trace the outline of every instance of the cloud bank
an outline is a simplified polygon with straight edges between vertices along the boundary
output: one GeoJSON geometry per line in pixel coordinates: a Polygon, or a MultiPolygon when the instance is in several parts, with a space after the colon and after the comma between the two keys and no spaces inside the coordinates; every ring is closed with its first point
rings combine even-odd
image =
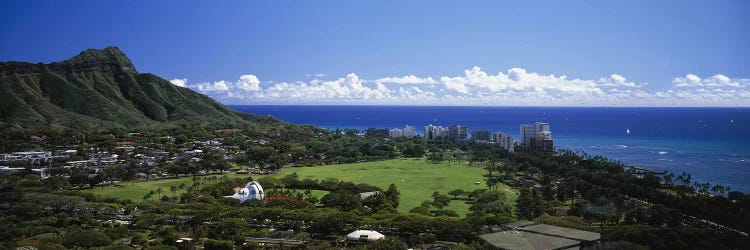
{"type": "Polygon", "coordinates": [[[170,80],[171,83],[177,86],[182,87],[186,87],[187,78],[183,78],[181,79],[176,79],[170,80]]]}
{"type": "Polygon", "coordinates": [[[489,73],[476,66],[464,71],[463,75],[443,76],[436,78],[412,75],[379,77],[373,80],[363,80],[354,72],[333,80],[314,79],[307,81],[286,82],[262,81],[255,75],[241,75],[238,80],[223,80],[212,82],[188,83],[187,79],[171,79],[174,85],[191,88],[228,104],[318,104],[393,105],[480,105],[503,106],[750,106],[750,78],[732,78],[719,74],[703,78],[693,74],[673,78],[668,90],[654,91],[643,90],[647,84],[630,81],[624,76],[616,73],[594,79],[569,78],[565,75],[543,74],[520,68],[514,68],[496,73],[489,73]]]}

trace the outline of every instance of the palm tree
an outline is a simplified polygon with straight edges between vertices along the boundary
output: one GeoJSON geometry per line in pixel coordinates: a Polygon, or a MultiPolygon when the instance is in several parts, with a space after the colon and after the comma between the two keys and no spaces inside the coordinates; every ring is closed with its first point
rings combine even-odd
{"type": "Polygon", "coordinates": [[[673,180],[675,176],[674,174],[670,172],[671,173],[666,174],[663,178],[665,182],[665,183],[670,185],[673,184],[673,180]]]}
{"type": "Polygon", "coordinates": [[[454,153],[453,157],[457,162],[460,165],[463,160],[465,160],[466,156],[463,152],[459,151],[454,151],[454,153]]]}
{"type": "Polygon", "coordinates": [[[677,180],[684,185],[685,179],[685,174],[683,171],[683,173],[678,176],[677,175],[677,180]]]}
{"type": "Polygon", "coordinates": [[[173,199],[176,200],[176,197],[177,187],[173,185],[171,187],[170,185],[170,190],[173,194],[173,199]]]}
{"type": "Polygon", "coordinates": [[[717,193],[723,194],[724,190],[724,187],[722,185],[718,184],[717,184],[715,185],[711,188],[711,191],[716,194],[717,193]]]}
{"type": "Polygon", "coordinates": [[[710,186],[710,183],[708,182],[706,182],[702,184],[701,188],[701,192],[705,193],[709,193],[708,192],[710,186]]]}
{"type": "Polygon", "coordinates": [[[497,181],[497,179],[493,177],[488,177],[486,181],[486,185],[487,185],[489,190],[493,190],[496,185],[497,181]]]}
{"type": "Polygon", "coordinates": [[[161,198],[160,192],[161,193],[162,192],[162,188],[160,187],[159,186],[156,190],[157,193],[159,198],[161,198]]]}

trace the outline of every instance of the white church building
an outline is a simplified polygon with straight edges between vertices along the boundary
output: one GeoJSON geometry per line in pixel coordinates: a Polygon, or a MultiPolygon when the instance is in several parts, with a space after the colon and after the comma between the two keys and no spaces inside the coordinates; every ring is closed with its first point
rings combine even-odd
{"type": "Polygon", "coordinates": [[[223,196],[229,198],[233,198],[243,202],[250,199],[255,199],[263,201],[265,200],[264,192],[262,187],[259,183],[255,181],[251,181],[246,184],[245,187],[238,187],[234,189],[235,193],[230,196],[223,196]]]}

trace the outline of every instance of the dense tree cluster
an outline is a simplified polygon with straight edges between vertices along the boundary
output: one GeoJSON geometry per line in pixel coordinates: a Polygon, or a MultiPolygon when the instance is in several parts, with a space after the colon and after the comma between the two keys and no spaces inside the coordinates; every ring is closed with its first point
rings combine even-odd
{"type": "Polygon", "coordinates": [[[534,219],[547,214],[557,214],[559,208],[574,218],[583,218],[585,221],[573,222],[546,218],[543,222],[603,232],[606,240],[624,240],[639,243],[655,249],[675,249],[702,248],[712,245],[717,248],[734,248],[748,243],[748,238],[724,227],[702,221],[706,219],[724,226],[744,231],[750,230],[750,216],[748,212],[748,196],[736,192],[723,195],[726,188],[722,186],[713,188],[715,194],[709,194],[708,184],[691,183],[689,174],[683,174],[678,177],[668,174],[661,178],[652,174],[638,174],[626,170],[623,164],[601,157],[561,150],[554,154],[545,154],[519,148],[514,152],[494,152],[483,147],[469,145],[472,159],[495,162],[485,164],[488,171],[488,186],[492,187],[491,182],[499,182],[511,179],[519,189],[519,196],[516,205],[516,213],[519,218],[534,219]],[[677,185],[672,185],[672,180],[680,181],[677,185]],[[644,238],[643,235],[650,235],[657,238],[644,238]],[[702,237],[714,237],[711,241],[702,237]]]}
{"type": "MultiPolygon", "coordinates": [[[[306,198],[305,192],[283,187],[281,183],[288,182],[295,188],[305,182],[292,175],[278,179],[266,177],[258,180],[270,184],[266,190],[268,196],[288,198],[261,202],[252,200],[240,203],[235,200],[221,197],[234,187],[244,184],[248,179],[195,177],[190,185],[152,192],[156,196],[162,195],[168,199],[145,199],[137,203],[131,201],[108,198],[104,200],[86,192],[58,190],[40,181],[37,176],[0,176],[2,187],[0,191],[5,209],[0,209],[0,238],[3,248],[30,245],[42,248],[106,247],[125,247],[121,243],[134,247],[153,249],[169,247],[180,237],[203,239],[202,244],[205,249],[226,249],[242,244],[245,236],[294,238],[313,240],[339,236],[363,226],[375,229],[393,236],[390,240],[373,244],[377,247],[388,247],[430,243],[439,240],[474,242],[478,240],[476,233],[485,223],[476,224],[464,219],[448,216],[435,216],[398,213],[395,209],[398,204],[400,193],[395,185],[390,185],[385,191],[371,185],[329,180],[309,182],[318,184],[307,186],[316,191],[326,187],[329,193],[320,199],[320,207],[316,207],[316,203],[306,198]],[[124,217],[132,218],[132,223],[129,227],[114,221],[124,217]],[[373,192],[378,193],[361,200],[359,192],[373,192]]],[[[443,193],[439,197],[449,197],[443,193]]]]}
{"type": "MultiPolygon", "coordinates": [[[[396,248],[440,241],[466,242],[462,247],[473,249],[484,247],[476,236],[515,219],[528,219],[550,224],[601,232],[604,240],[615,243],[594,245],[593,249],[624,246],[657,249],[720,248],[741,248],[749,244],[748,238],[732,230],[750,231],[750,197],[727,187],[697,182],[687,173],[666,175],[640,174],[625,169],[623,164],[601,157],[563,150],[550,154],[536,152],[520,147],[514,152],[505,151],[495,145],[479,143],[426,142],[417,138],[387,138],[387,132],[381,129],[328,131],[309,126],[276,124],[263,129],[250,129],[220,137],[232,150],[206,150],[199,162],[184,158],[145,165],[132,158],[94,174],[82,167],[62,167],[63,162],[49,162],[52,177],[43,180],[30,171],[0,177],[0,240],[2,247],[33,246],[41,248],[140,247],[148,249],[169,248],[177,238],[186,236],[203,240],[205,249],[224,249],[241,244],[246,236],[309,239],[313,247],[329,248],[335,245],[331,239],[363,226],[394,236],[391,240],[376,243],[373,247],[396,248]],[[385,189],[362,183],[345,182],[334,178],[317,179],[301,178],[295,174],[281,177],[263,177],[256,180],[266,188],[267,202],[251,200],[242,203],[221,197],[248,180],[213,176],[194,176],[191,183],[150,190],[140,201],[103,199],[78,190],[101,184],[138,179],[138,173],[167,173],[174,176],[224,172],[237,164],[265,170],[277,170],[283,167],[382,160],[398,157],[420,157],[432,163],[454,162],[485,169],[486,188],[471,190],[456,189],[446,193],[435,192],[431,198],[403,215],[397,211],[401,194],[394,183],[385,189]],[[454,202],[467,202],[471,212],[464,218],[445,208],[454,202]],[[130,226],[117,224],[117,218],[133,218],[130,226]],[[516,192],[518,198],[514,206],[507,192],[516,192]],[[318,197],[312,191],[325,193],[318,197]]],[[[16,129],[0,133],[3,140],[17,144],[2,143],[4,151],[52,147],[59,144],[78,145],[79,150],[70,160],[81,160],[85,154],[104,150],[123,154],[115,145],[116,140],[133,137],[123,130],[70,132],[54,131],[26,131],[16,129]],[[29,141],[29,135],[47,134],[47,140],[29,141]]],[[[139,133],[148,135],[137,138],[149,148],[135,148],[133,154],[150,154],[154,149],[177,153],[200,140],[216,138],[215,127],[187,124],[155,132],[146,130],[139,133]]],[[[34,163],[23,163],[22,167],[32,168],[34,163]]]]}

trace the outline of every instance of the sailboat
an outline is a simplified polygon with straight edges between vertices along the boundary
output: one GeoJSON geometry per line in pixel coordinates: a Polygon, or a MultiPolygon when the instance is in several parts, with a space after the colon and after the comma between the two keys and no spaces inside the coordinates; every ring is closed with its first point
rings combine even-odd
{"type": "Polygon", "coordinates": [[[629,129],[627,127],[626,130],[626,134],[630,135],[629,134],[631,133],[629,129]]]}

